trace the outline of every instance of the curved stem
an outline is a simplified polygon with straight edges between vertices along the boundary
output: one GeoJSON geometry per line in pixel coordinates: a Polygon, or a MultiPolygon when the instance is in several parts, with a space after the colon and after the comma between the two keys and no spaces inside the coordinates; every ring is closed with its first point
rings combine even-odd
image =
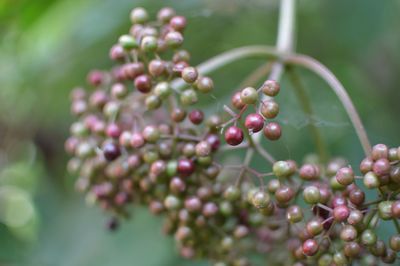
{"type": "MultiPolygon", "coordinates": [[[[229,50],[207,60],[196,67],[198,71],[201,75],[206,75],[227,65],[238,60],[252,57],[255,58],[279,58],[283,56],[283,54],[278,52],[275,47],[259,45],[252,46],[246,46],[229,50]]],[[[171,82],[171,86],[176,90],[182,90],[189,85],[181,79],[176,79],[171,82]]]]}
{"type": "Polygon", "coordinates": [[[352,102],[346,90],[337,78],[333,74],[328,68],[318,61],[308,56],[304,55],[290,55],[285,58],[285,62],[289,64],[293,64],[302,66],[310,70],[315,73],[327,82],[330,87],[335,93],[343,105],[354,127],[363,148],[365,155],[368,156],[371,151],[371,146],[366,132],[357,111],[352,102]]]}

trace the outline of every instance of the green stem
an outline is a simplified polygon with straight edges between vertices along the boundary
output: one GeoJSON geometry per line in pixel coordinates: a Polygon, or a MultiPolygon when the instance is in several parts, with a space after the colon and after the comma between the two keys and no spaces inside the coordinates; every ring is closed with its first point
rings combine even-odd
{"type": "Polygon", "coordinates": [[[322,162],[326,163],[328,159],[328,154],[326,146],[321,134],[320,130],[316,127],[315,122],[314,113],[310,102],[303,84],[301,81],[299,76],[293,68],[289,67],[288,71],[290,79],[298,99],[301,105],[304,112],[308,117],[310,119],[310,123],[309,128],[317,150],[319,155],[322,162]]]}

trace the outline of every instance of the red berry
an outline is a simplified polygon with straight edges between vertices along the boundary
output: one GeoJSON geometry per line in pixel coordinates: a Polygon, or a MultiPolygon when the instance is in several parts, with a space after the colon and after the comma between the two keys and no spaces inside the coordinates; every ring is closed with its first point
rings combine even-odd
{"type": "Polygon", "coordinates": [[[188,159],[180,159],[179,161],[178,159],[178,164],[177,169],[178,173],[182,175],[183,176],[189,176],[194,172],[195,168],[193,161],[188,159]]]}
{"type": "Polygon", "coordinates": [[[308,256],[312,256],[316,254],[318,251],[319,246],[317,241],[313,239],[308,239],[303,243],[302,248],[304,255],[308,256]]]}
{"type": "Polygon", "coordinates": [[[349,216],[350,215],[350,211],[348,207],[344,205],[342,205],[335,207],[333,210],[333,215],[334,219],[340,222],[342,222],[346,220],[349,216]]]}
{"type": "Polygon", "coordinates": [[[111,161],[112,161],[119,157],[121,154],[120,148],[115,144],[111,143],[108,143],[104,145],[103,149],[103,153],[106,160],[111,161]]]}
{"type": "Polygon", "coordinates": [[[254,132],[258,132],[263,128],[264,124],[264,120],[263,117],[259,114],[255,113],[248,115],[245,120],[245,127],[250,131],[256,133],[254,132]]]}
{"type": "Polygon", "coordinates": [[[136,76],[134,83],[134,84],[137,89],[138,90],[143,93],[147,93],[151,91],[152,86],[150,77],[147,75],[141,75],[137,77],[136,76]]]}
{"type": "Polygon", "coordinates": [[[218,135],[214,134],[210,134],[206,136],[206,141],[210,144],[212,151],[216,151],[219,148],[220,144],[220,140],[218,135]]]}
{"type": "Polygon", "coordinates": [[[196,110],[192,110],[189,114],[189,119],[193,124],[198,125],[198,124],[202,123],[202,122],[204,118],[204,114],[201,110],[195,109],[196,110]]]}
{"type": "Polygon", "coordinates": [[[235,126],[230,126],[225,132],[225,139],[228,144],[234,146],[236,146],[242,143],[244,137],[243,132],[241,129],[235,126]]]}
{"type": "Polygon", "coordinates": [[[271,122],[267,124],[264,129],[264,133],[265,137],[272,141],[277,140],[281,137],[282,131],[281,133],[281,128],[279,124],[275,122],[271,122]]]}

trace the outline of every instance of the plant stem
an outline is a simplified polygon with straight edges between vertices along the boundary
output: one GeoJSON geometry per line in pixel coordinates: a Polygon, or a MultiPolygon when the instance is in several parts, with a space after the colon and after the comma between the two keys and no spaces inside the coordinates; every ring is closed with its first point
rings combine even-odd
{"type": "Polygon", "coordinates": [[[294,88],[300,103],[304,112],[308,117],[310,119],[310,123],[309,128],[311,132],[315,145],[319,155],[322,162],[326,163],[328,159],[328,153],[320,131],[315,125],[315,120],[314,115],[311,104],[299,76],[293,68],[289,67],[288,69],[289,76],[294,88]]]}
{"type": "MultiPolygon", "coordinates": [[[[292,53],[294,46],[295,19],[295,8],[296,4],[295,0],[281,0],[278,29],[277,45],[276,45],[278,53],[287,54],[292,53]]],[[[271,73],[268,79],[279,81],[282,75],[284,67],[281,56],[277,62],[273,64],[272,68],[271,73]]],[[[260,146],[262,134],[261,132],[253,135],[253,141],[256,146],[260,146]]],[[[262,95],[261,101],[265,100],[268,96],[262,95]]]]}
{"type": "Polygon", "coordinates": [[[290,64],[294,64],[302,66],[310,70],[318,75],[328,83],[330,87],[335,93],[340,100],[344,107],[354,127],[363,148],[365,155],[368,156],[371,151],[371,146],[366,132],[359,116],[347,92],[343,86],[337,78],[333,74],[330,70],[321,63],[314,59],[308,56],[302,55],[293,55],[286,57],[285,62],[290,64]]]}
{"type": "MultiPolygon", "coordinates": [[[[252,57],[257,58],[269,58],[276,59],[282,57],[283,54],[279,53],[274,47],[270,46],[258,45],[252,46],[246,46],[229,50],[207,60],[196,67],[198,71],[201,75],[206,75],[227,65],[238,60],[252,57]]],[[[186,88],[189,85],[181,79],[176,79],[171,82],[171,86],[176,90],[180,91],[186,88]]]]}

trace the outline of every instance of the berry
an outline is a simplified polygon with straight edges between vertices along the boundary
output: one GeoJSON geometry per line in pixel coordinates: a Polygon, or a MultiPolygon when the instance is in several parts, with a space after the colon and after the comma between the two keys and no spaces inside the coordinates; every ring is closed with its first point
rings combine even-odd
{"type": "Polygon", "coordinates": [[[302,248],[303,254],[307,256],[312,256],[316,254],[318,252],[319,246],[317,241],[313,239],[308,239],[303,243],[302,248]]]}
{"type": "Polygon", "coordinates": [[[271,119],[275,118],[278,115],[279,111],[279,105],[273,100],[267,100],[263,102],[262,102],[260,110],[261,114],[266,118],[271,119]]]}
{"type": "Polygon", "coordinates": [[[254,132],[254,133],[258,132],[263,128],[264,124],[264,120],[262,116],[256,113],[254,113],[248,115],[245,120],[245,126],[250,132],[254,132]]]}
{"type": "MultiPolygon", "coordinates": [[[[138,45],[135,39],[130,35],[123,35],[119,37],[118,41],[121,47],[126,50],[130,50],[133,49],[138,48],[138,45]]],[[[120,56],[113,56],[118,58],[120,56]]]]}
{"type": "Polygon", "coordinates": [[[231,126],[226,130],[224,135],[225,137],[226,142],[230,145],[235,146],[239,145],[243,140],[244,138],[243,131],[239,128],[235,126],[231,126]]]}
{"type": "Polygon", "coordinates": [[[152,85],[151,78],[147,75],[141,75],[137,77],[136,77],[134,81],[134,84],[137,90],[143,93],[147,93],[151,91],[152,85]]]}
{"type": "Polygon", "coordinates": [[[273,174],[278,177],[287,177],[293,174],[293,169],[288,161],[278,161],[273,164],[273,174]]]}
{"type": "Polygon", "coordinates": [[[256,208],[261,209],[266,208],[267,206],[270,202],[270,198],[268,194],[266,192],[262,191],[258,191],[253,194],[251,199],[252,203],[256,208]]]}
{"type": "Polygon", "coordinates": [[[204,114],[201,110],[195,109],[196,110],[192,110],[189,114],[189,119],[192,123],[196,125],[201,124],[204,118],[204,114]]]}
{"type": "Polygon", "coordinates": [[[301,207],[297,206],[298,205],[293,205],[288,208],[286,215],[289,222],[293,223],[297,223],[301,221],[302,221],[303,217],[303,213],[301,207]]]}
{"type": "Polygon", "coordinates": [[[318,166],[313,164],[306,164],[302,166],[299,171],[299,176],[303,179],[309,181],[314,180],[319,178],[320,172],[318,166]]]}
{"type": "Polygon", "coordinates": [[[305,188],[303,192],[303,196],[306,203],[311,204],[316,204],[320,201],[321,197],[320,190],[315,186],[309,186],[305,188]]]}
{"type": "Polygon", "coordinates": [[[241,110],[245,105],[246,104],[242,101],[241,97],[241,93],[239,92],[237,92],[232,96],[231,101],[232,104],[236,109],[241,110]]]}
{"type": "Polygon", "coordinates": [[[183,177],[189,176],[194,172],[195,168],[193,161],[188,159],[181,159],[179,160],[178,161],[177,170],[180,175],[185,176],[183,177]]]}
{"type": "Polygon", "coordinates": [[[138,7],[131,11],[130,16],[132,23],[136,23],[141,24],[146,23],[149,18],[147,11],[144,8],[138,7]]]}
{"type": "Polygon", "coordinates": [[[281,128],[279,124],[275,122],[269,122],[271,123],[267,123],[265,127],[263,132],[265,137],[270,140],[273,141],[277,140],[281,137],[282,133],[281,128]]]}
{"type": "Polygon", "coordinates": [[[199,77],[196,81],[195,85],[198,90],[203,93],[207,93],[211,92],[214,88],[214,84],[212,79],[208,77],[199,77]]]}
{"type": "Polygon", "coordinates": [[[240,93],[240,97],[241,101],[245,104],[254,104],[257,102],[258,98],[258,94],[256,90],[252,87],[245,87],[240,93]]]}
{"type": "Polygon", "coordinates": [[[182,16],[175,16],[171,18],[170,23],[169,23],[172,28],[177,31],[183,31],[185,29],[187,22],[186,23],[186,18],[182,16]]]}
{"type": "Polygon", "coordinates": [[[333,209],[333,216],[335,220],[341,222],[346,221],[350,214],[350,211],[348,207],[344,205],[339,205],[333,209]]]}
{"type": "Polygon", "coordinates": [[[272,97],[276,96],[279,92],[280,91],[280,87],[279,83],[273,80],[269,80],[265,81],[262,87],[262,90],[265,95],[272,97]]]}
{"type": "Polygon", "coordinates": [[[340,168],[336,175],[336,179],[338,183],[344,186],[347,186],[353,183],[354,181],[354,174],[353,170],[349,167],[340,168]]]}
{"type": "Polygon", "coordinates": [[[194,83],[197,79],[198,75],[196,68],[192,67],[187,67],[183,69],[181,75],[182,75],[182,79],[186,82],[190,84],[194,83]]]}
{"type": "Polygon", "coordinates": [[[104,156],[107,161],[112,161],[119,157],[121,154],[120,148],[115,144],[111,143],[108,143],[103,146],[103,152],[104,156]]]}

